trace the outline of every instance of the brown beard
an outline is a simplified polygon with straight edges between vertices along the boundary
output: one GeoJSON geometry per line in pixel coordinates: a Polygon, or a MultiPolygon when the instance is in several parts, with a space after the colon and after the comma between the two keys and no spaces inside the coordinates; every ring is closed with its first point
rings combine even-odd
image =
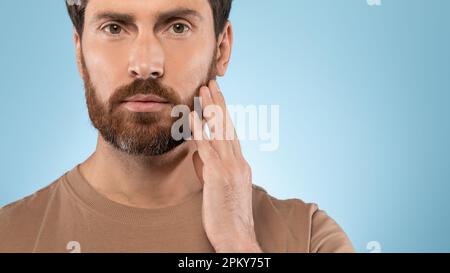
{"type": "MultiPolygon", "coordinates": [[[[184,139],[176,140],[172,137],[171,130],[173,123],[180,117],[171,117],[172,108],[177,105],[187,105],[192,112],[194,109],[194,98],[199,96],[200,87],[206,85],[211,79],[215,79],[215,62],[212,61],[205,81],[201,83],[187,100],[182,101],[177,93],[172,89],[162,85],[159,81],[152,78],[145,79],[136,79],[130,84],[122,86],[116,89],[105,104],[101,103],[97,97],[95,88],[90,78],[84,59],[83,53],[81,53],[81,61],[84,73],[84,77],[85,93],[89,116],[93,125],[100,133],[103,139],[117,149],[131,155],[152,156],[161,155],[170,151],[184,142],[184,139]],[[161,97],[167,100],[171,105],[161,112],[132,112],[128,111],[121,106],[124,100],[136,94],[153,94],[161,97]]],[[[213,57],[217,56],[215,51],[213,57]]]]}

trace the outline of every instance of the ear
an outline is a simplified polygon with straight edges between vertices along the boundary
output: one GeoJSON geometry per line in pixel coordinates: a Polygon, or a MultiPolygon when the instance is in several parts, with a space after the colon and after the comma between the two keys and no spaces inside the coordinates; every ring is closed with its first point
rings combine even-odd
{"type": "Polygon", "coordinates": [[[233,34],[231,22],[227,21],[223,31],[219,36],[218,41],[218,49],[216,59],[216,70],[217,76],[223,77],[227,70],[228,66],[231,56],[233,40],[233,34]]]}
{"type": "Polygon", "coordinates": [[[76,52],[76,58],[78,71],[81,77],[84,79],[84,72],[82,62],[82,53],[81,38],[78,33],[76,29],[74,27],[74,40],[76,52]]]}

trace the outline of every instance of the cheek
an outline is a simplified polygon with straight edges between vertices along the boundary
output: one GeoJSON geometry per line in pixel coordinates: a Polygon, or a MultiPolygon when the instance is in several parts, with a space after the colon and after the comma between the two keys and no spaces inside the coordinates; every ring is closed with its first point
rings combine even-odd
{"type": "Polygon", "coordinates": [[[179,90],[179,94],[182,99],[189,98],[205,80],[210,67],[213,52],[213,48],[207,49],[203,46],[195,46],[191,47],[184,47],[183,50],[175,49],[171,50],[171,49],[166,50],[166,75],[167,81],[175,90],[179,90]]]}
{"type": "Polygon", "coordinates": [[[93,45],[86,46],[86,50],[84,52],[85,63],[88,70],[91,81],[95,87],[97,92],[97,96],[102,102],[106,102],[107,100],[112,94],[117,87],[119,87],[120,83],[126,81],[127,73],[126,60],[126,56],[122,56],[125,50],[118,50],[117,47],[113,49],[106,46],[102,46],[93,44],[93,45]]]}

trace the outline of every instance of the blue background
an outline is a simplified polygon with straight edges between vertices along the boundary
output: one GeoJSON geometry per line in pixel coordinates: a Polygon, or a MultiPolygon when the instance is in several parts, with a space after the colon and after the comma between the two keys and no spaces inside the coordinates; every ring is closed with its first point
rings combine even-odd
{"type": "MultiPolygon", "coordinates": [[[[382,6],[370,7],[365,0],[236,0],[232,13],[235,35],[234,51],[229,72],[220,82],[229,104],[279,104],[281,113],[280,148],[274,152],[261,152],[258,142],[243,141],[243,150],[253,169],[255,183],[261,185],[278,198],[297,198],[318,204],[344,228],[358,251],[365,252],[368,241],[379,241],[382,252],[450,252],[450,200],[449,132],[450,72],[450,0],[382,0],[382,6]]],[[[0,145],[1,155],[0,207],[21,198],[45,186],[88,157],[95,148],[96,131],[91,127],[84,100],[83,86],[76,69],[72,28],[62,0],[38,1],[0,1],[0,22],[2,29],[0,48],[0,118],[2,130],[0,145]]]]}

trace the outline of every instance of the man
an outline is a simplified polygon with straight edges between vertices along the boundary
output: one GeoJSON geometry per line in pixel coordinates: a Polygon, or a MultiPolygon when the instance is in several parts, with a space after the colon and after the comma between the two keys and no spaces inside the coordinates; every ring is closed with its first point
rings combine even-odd
{"type": "Polygon", "coordinates": [[[90,119],[99,133],[96,150],[90,157],[45,188],[0,210],[0,251],[5,252],[353,252],[352,245],[338,224],[314,204],[306,204],[297,199],[279,200],[271,196],[262,188],[252,184],[251,170],[243,155],[222,94],[215,79],[225,74],[230,60],[232,45],[232,27],[228,19],[231,8],[231,0],[68,0],[67,5],[74,27],[74,36],[79,72],[84,81],[86,98],[90,119]],[[190,113],[182,118],[181,131],[189,130],[190,139],[178,139],[173,128],[178,121],[172,112],[180,105],[186,105],[190,113]],[[208,106],[217,107],[224,115],[203,115],[208,106]],[[202,110],[195,112],[195,97],[200,97],[202,110]],[[205,133],[204,124],[208,127],[214,138],[205,133]]]}

